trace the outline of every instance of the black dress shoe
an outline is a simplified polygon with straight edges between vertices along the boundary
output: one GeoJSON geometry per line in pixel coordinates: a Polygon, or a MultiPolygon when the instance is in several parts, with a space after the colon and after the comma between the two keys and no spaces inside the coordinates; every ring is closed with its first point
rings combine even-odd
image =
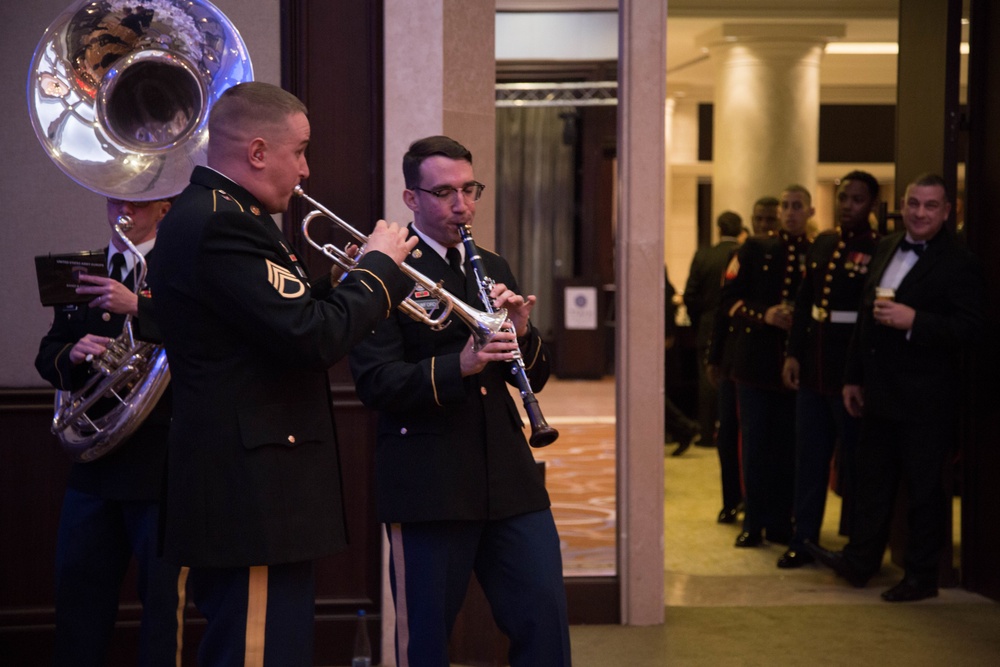
{"type": "Polygon", "coordinates": [[[810,553],[800,550],[794,548],[790,548],[777,560],[777,567],[781,569],[795,569],[815,562],[815,558],[810,553]]]}
{"type": "Polygon", "coordinates": [[[678,447],[672,454],[672,456],[679,456],[689,449],[693,443],[700,441],[701,437],[700,426],[692,421],[691,425],[683,436],[678,437],[678,447]]]}
{"type": "Polygon", "coordinates": [[[824,549],[808,541],[805,545],[806,551],[814,557],[816,561],[831,569],[839,576],[846,580],[853,586],[859,588],[865,587],[870,577],[860,572],[844,558],[843,552],[839,551],[835,552],[824,549]]]}
{"type": "Polygon", "coordinates": [[[921,600],[938,596],[938,590],[936,586],[932,584],[925,585],[915,580],[904,578],[899,584],[883,592],[880,597],[889,602],[908,602],[921,600]]]}
{"type": "Polygon", "coordinates": [[[763,541],[760,532],[753,533],[745,531],[743,531],[737,538],[734,545],[735,547],[742,548],[756,547],[761,545],[763,541]]]}
{"type": "Polygon", "coordinates": [[[719,513],[717,520],[718,523],[725,524],[731,524],[736,522],[739,511],[739,508],[723,508],[719,513]]]}

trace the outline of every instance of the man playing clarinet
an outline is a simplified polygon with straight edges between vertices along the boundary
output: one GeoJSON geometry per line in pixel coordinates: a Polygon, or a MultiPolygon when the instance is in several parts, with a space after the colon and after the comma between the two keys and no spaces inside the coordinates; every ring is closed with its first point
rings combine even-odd
{"type": "MultiPolygon", "coordinates": [[[[510,640],[510,663],[513,667],[571,665],[568,624],[559,541],[543,480],[524,435],[522,423],[506,383],[511,380],[510,364],[519,354],[532,387],[540,391],[549,374],[549,353],[529,319],[536,297],[522,295],[505,259],[477,247],[482,269],[494,284],[489,294],[496,309],[506,309],[513,331],[501,331],[481,346],[460,321],[437,331],[397,310],[351,352],[351,366],[361,401],[379,412],[375,475],[378,517],[385,525],[390,543],[390,580],[396,609],[396,651],[399,664],[448,664],[447,641],[474,571],[498,624],[510,640]]],[[[476,277],[462,244],[460,230],[473,224],[476,204],[485,186],[475,180],[470,151],[444,135],[414,141],[403,159],[404,202],[414,215],[409,233],[421,239],[406,263],[473,307],[483,309],[476,277]]],[[[442,306],[418,285],[410,297],[431,315],[442,306]]]]}

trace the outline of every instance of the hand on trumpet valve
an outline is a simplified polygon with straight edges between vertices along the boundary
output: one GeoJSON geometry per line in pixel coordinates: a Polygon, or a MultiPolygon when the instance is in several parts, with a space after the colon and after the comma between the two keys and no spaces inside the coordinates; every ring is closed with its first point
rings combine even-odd
{"type": "Polygon", "coordinates": [[[512,361],[518,355],[519,351],[515,333],[507,329],[502,329],[493,335],[485,345],[478,347],[475,336],[471,336],[460,354],[460,369],[463,377],[476,374],[482,371],[488,363],[496,361],[505,362],[512,361]]]}
{"type": "Polygon", "coordinates": [[[106,350],[112,339],[107,337],[91,334],[87,334],[71,348],[69,355],[70,361],[74,364],[79,364],[92,361],[96,357],[101,355],[106,350]]]}
{"type": "Polygon", "coordinates": [[[403,262],[420,240],[416,235],[408,239],[408,229],[394,222],[389,224],[384,220],[379,220],[370,236],[366,244],[366,251],[379,251],[389,256],[397,265],[403,262]]]}
{"type": "Polygon", "coordinates": [[[511,321],[518,336],[523,338],[528,332],[530,314],[536,302],[536,298],[533,294],[525,297],[516,293],[509,289],[502,283],[497,283],[493,288],[490,295],[495,309],[506,308],[511,321]]]}

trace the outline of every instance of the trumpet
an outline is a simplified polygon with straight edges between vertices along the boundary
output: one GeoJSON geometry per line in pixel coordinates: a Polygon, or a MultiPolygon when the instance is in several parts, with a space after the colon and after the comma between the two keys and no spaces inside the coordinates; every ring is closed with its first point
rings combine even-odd
{"type": "MultiPolygon", "coordinates": [[[[510,366],[511,372],[518,387],[531,428],[529,443],[532,447],[539,448],[549,445],[559,437],[558,431],[547,423],[542,413],[530,383],[521,353],[518,349],[510,366]]],[[[478,286],[481,300],[489,312],[493,312],[493,303],[490,294],[495,284],[493,280],[485,274],[482,259],[477,250],[468,225],[464,225],[458,229],[478,286]]],[[[506,310],[501,310],[504,314],[506,320],[506,310]]]]}
{"type": "MultiPolygon", "coordinates": [[[[411,318],[427,325],[437,331],[450,325],[449,315],[454,314],[470,328],[478,346],[485,345],[503,327],[507,317],[506,309],[495,312],[485,312],[472,308],[443,288],[440,282],[436,282],[402,262],[400,268],[404,274],[418,284],[443,306],[441,314],[434,318],[409,296],[397,307],[411,318]]],[[[364,252],[368,237],[342,219],[316,200],[308,196],[300,186],[296,186],[293,192],[315,208],[302,219],[301,227],[303,236],[308,243],[328,257],[344,272],[334,284],[339,283],[357,264],[364,252]],[[359,251],[352,256],[347,251],[330,244],[319,244],[309,236],[309,226],[314,219],[323,217],[330,220],[354,238],[360,247],[359,251]]]]}

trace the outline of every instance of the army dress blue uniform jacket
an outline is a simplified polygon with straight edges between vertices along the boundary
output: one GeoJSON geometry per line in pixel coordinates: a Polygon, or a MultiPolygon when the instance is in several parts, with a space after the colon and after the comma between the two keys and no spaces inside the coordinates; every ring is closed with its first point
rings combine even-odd
{"type": "MultiPolygon", "coordinates": [[[[166,459],[171,390],[169,384],[164,394],[144,421],[128,439],[100,458],[86,463],[74,463],[71,469],[68,484],[70,488],[108,500],[159,501],[166,459]]],[[[56,305],[52,326],[41,341],[35,363],[40,376],[57,389],[77,392],[91,376],[91,364],[72,364],[69,355],[71,348],[88,333],[115,339],[122,333],[126,316],[91,307],[84,303],[56,305]]],[[[140,317],[132,320],[137,337],[141,337],[140,321],[148,310],[149,298],[140,294],[140,317]]],[[[145,257],[150,266],[158,260],[155,246],[145,257]]]]}
{"type": "MultiPolygon", "coordinates": [[[[377,518],[385,523],[449,520],[496,520],[547,508],[550,500],[523,433],[521,419],[506,385],[514,380],[507,363],[489,363],[481,373],[462,378],[458,358],[470,335],[470,329],[453,315],[448,327],[438,332],[398,311],[378,325],[374,335],[351,350],[351,366],[362,403],[378,411],[378,439],[376,453],[377,518]]],[[[405,262],[433,281],[443,280],[444,288],[455,295],[467,294],[466,301],[483,311],[470,265],[466,264],[465,285],[439,254],[422,240],[405,262]]],[[[532,326],[527,336],[519,342],[534,392],[540,391],[549,375],[549,355],[536,329],[532,326]]],[[[505,259],[480,247],[486,275],[517,293],[519,288],[505,259]]],[[[417,289],[414,299],[433,312],[437,302],[417,289]]]]}
{"type": "Polygon", "coordinates": [[[309,287],[304,271],[271,217],[250,193],[215,171],[200,166],[161,224],[156,245],[161,259],[150,275],[154,309],[168,356],[174,390],[174,409],[170,437],[163,548],[166,557],[177,564],[205,567],[236,567],[306,561],[336,551],[345,545],[339,464],[326,370],[391,312],[411,286],[390,258],[381,253],[368,253],[337,288],[309,287]]]}

